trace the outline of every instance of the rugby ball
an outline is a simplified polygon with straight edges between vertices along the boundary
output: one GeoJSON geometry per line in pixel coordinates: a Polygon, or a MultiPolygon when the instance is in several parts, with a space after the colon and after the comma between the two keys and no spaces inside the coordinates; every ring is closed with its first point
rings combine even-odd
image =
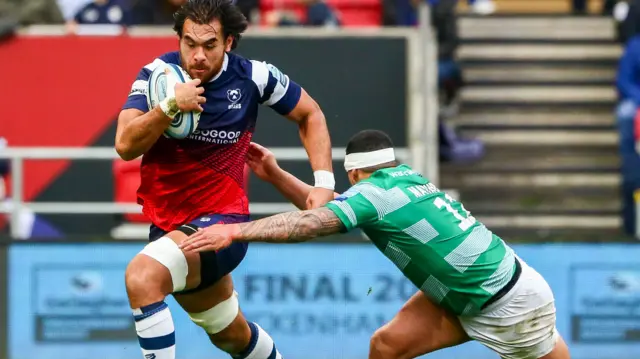
{"type": "MultiPolygon", "coordinates": [[[[156,107],[162,101],[166,98],[175,96],[175,85],[178,83],[184,83],[191,80],[190,76],[177,64],[164,63],[155,68],[151,74],[148,82],[147,95],[147,103],[150,110],[156,107]]],[[[200,117],[200,112],[182,112],[177,114],[169,126],[164,133],[167,137],[177,139],[184,139],[194,132],[197,128],[200,117]]]]}

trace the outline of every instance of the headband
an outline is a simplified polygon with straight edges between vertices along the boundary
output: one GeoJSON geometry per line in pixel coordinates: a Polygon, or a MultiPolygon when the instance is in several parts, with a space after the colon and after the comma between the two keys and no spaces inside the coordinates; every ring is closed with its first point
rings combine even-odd
{"type": "Polygon", "coordinates": [[[393,148],[387,148],[369,152],[352,153],[345,156],[344,166],[346,171],[348,172],[352,170],[370,167],[385,163],[390,162],[395,160],[395,154],[393,148]]]}

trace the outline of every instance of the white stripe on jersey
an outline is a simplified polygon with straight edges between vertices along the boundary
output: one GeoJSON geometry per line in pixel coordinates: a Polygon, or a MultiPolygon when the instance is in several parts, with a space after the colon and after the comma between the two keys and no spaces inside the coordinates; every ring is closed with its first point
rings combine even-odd
{"type": "Polygon", "coordinates": [[[146,95],[148,81],[142,80],[136,80],[133,84],[131,90],[129,94],[129,96],[140,95],[146,95]]]}
{"type": "Polygon", "coordinates": [[[153,62],[144,66],[144,69],[146,69],[152,72],[159,66],[166,63],[163,60],[159,59],[155,59],[153,62]]]}
{"type": "Polygon", "coordinates": [[[268,84],[269,78],[269,71],[267,67],[266,63],[254,60],[251,60],[252,66],[252,80],[258,88],[260,96],[261,98],[264,94],[264,91],[268,84]]]}
{"type": "Polygon", "coordinates": [[[277,82],[274,90],[270,98],[265,101],[266,106],[271,106],[275,104],[282,99],[285,95],[290,84],[290,82],[287,75],[283,74],[276,68],[271,65],[269,75],[276,78],[277,82]],[[273,74],[275,70],[277,73],[273,74]]]}

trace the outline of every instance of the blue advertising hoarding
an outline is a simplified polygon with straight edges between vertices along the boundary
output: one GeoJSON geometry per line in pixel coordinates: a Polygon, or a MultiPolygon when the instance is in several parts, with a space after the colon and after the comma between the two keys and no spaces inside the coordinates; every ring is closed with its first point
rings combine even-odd
{"type": "MultiPolygon", "coordinates": [[[[416,289],[373,246],[365,244],[306,244],[291,245],[251,245],[246,259],[233,275],[243,313],[270,333],[285,357],[312,359],[359,359],[367,356],[369,338],[376,329],[391,318],[416,289]]],[[[89,356],[104,359],[141,359],[124,287],[124,271],[128,262],[142,247],[141,243],[85,244],[25,244],[11,246],[9,253],[9,359],[56,358],[83,359],[89,356]]],[[[558,328],[569,344],[574,359],[640,359],[640,246],[620,245],[527,245],[514,247],[519,256],[544,275],[554,291],[558,315],[558,328]]],[[[168,299],[176,325],[177,359],[221,359],[229,357],[211,346],[204,333],[190,321],[173,300],[168,299]]],[[[435,359],[496,359],[495,354],[475,342],[429,355],[435,359]]]]}

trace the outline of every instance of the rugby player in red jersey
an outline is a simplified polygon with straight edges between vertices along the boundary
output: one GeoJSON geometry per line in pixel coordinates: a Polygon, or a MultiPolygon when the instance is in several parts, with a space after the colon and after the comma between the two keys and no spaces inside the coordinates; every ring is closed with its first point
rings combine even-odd
{"type": "Polygon", "coordinates": [[[248,322],[239,310],[239,305],[230,274],[244,258],[248,244],[239,243],[221,251],[187,255],[177,246],[199,228],[218,223],[235,223],[249,221],[248,201],[243,188],[243,172],[246,156],[255,126],[259,105],[265,105],[298,124],[302,143],[307,151],[317,182],[306,203],[309,208],[318,208],[333,199],[335,181],[332,172],[331,145],[324,115],[316,102],[297,84],[273,65],[243,58],[231,52],[237,45],[248,22],[231,0],[189,0],[176,12],[174,29],[179,37],[179,51],[164,54],[152,61],[141,70],[119,117],[115,146],[122,159],[131,160],[143,155],[141,167],[141,185],[138,191],[138,200],[151,223],[150,242],[130,263],[126,271],[126,286],[144,359],[175,359],[175,334],[172,316],[164,300],[171,293],[196,324],[204,329],[214,344],[234,358],[251,359],[277,359],[281,357],[269,335],[255,323],[248,322]],[[151,72],[162,63],[179,64],[194,80],[175,86],[175,100],[148,110],[145,93],[151,72]],[[198,129],[183,141],[162,136],[178,111],[202,111],[198,129]]]}

